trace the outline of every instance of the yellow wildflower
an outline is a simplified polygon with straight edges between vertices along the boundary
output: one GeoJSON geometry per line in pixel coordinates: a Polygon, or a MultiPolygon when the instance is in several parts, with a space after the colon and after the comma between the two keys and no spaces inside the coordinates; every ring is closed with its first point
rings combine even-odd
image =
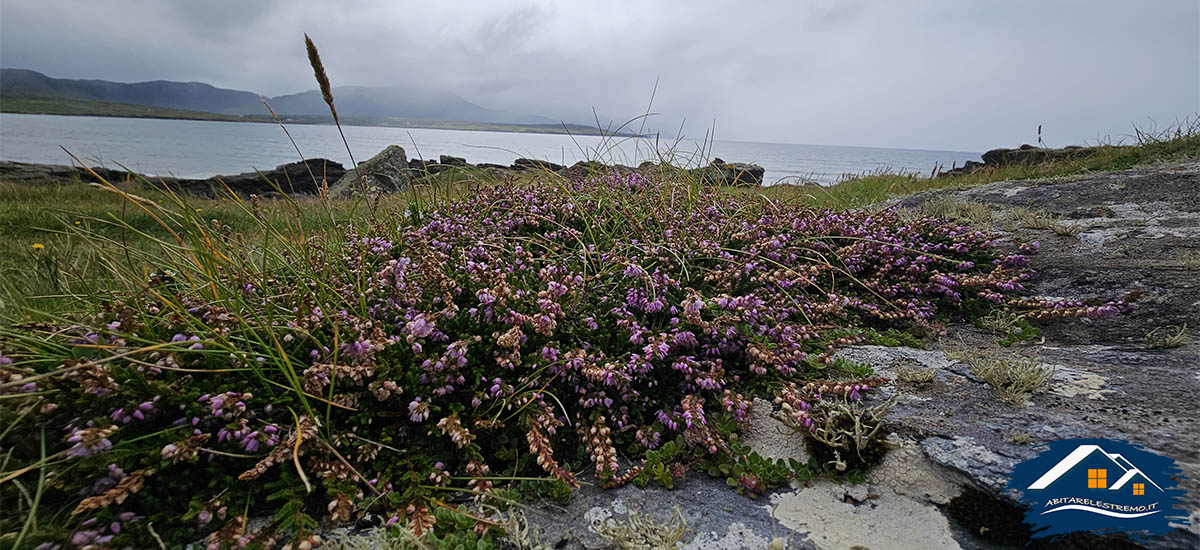
{"type": "Polygon", "coordinates": [[[41,243],[34,243],[31,247],[35,250],[41,250],[45,248],[45,245],[41,243]]]}

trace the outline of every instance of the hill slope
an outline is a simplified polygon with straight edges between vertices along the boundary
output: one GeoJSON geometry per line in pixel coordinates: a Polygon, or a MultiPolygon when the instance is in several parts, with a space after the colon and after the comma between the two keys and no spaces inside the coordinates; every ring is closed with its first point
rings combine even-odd
{"type": "Polygon", "coordinates": [[[99,101],[226,114],[267,114],[258,96],[250,92],[218,88],[208,84],[197,82],[154,81],[134,83],[121,83],[102,80],[81,80],[52,78],[38,72],[24,69],[0,69],[0,94],[7,96],[51,97],[99,101]]]}
{"type": "MultiPolygon", "coordinates": [[[[123,83],[101,80],[58,79],[27,69],[0,69],[0,94],[7,98],[50,98],[107,102],[230,115],[268,115],[258,95],[252,92],[220,88],[201,82],[154,81],[133,83],[123,83]]],[[[483,108],[447,91],[413,86],[395,87],[344,86],[334,88],[339,114],[349,116],[444,120],[486,123],[557,124],[553,119],[483,108]]],[[[274,97],[268,100],[279,115],[328,116],[328,110],[318,91],[310,91],[274,97]]]]}

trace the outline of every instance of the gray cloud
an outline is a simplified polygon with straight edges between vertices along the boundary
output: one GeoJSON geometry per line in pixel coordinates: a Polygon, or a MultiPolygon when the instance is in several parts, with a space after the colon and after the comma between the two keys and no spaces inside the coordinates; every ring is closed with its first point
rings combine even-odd
{"type": "Polygon", "coordinates": [[[303,31],[315,38],[335,84],[387,85],[421,83],[446,89],[488,107],[590,123],[594,107],[604,123],[640,115],[658,78],[652,126],[672,135],[685,118],[687,136],[699,138],[715,123],[718,139],[974,150],[1033,141],[1039,123],[1049,144],[1061,145],[1129,134],[1133,124],[1167,123],[1200,111],[1200,4],[1192,0],[1144,2],[1107,1],[891,2],[821,0],[809,2],[418,2],[358,1],[331,6],[318,1],[219,2],[114,0],[85,3],[63,0],[0,0],[0,64],[75,78],[196,80],[269,94],[289,93],[312,88],[302,46],[303,31]]]}

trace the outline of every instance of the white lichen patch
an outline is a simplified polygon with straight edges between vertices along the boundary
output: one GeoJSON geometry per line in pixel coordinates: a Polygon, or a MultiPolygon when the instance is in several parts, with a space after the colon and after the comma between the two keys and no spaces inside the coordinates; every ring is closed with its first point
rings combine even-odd
{"type": "Polygon", "coordinates": [[[780,525],[805,534],[808,541],[824,549],[865,548],[918,549],[956,549],[961,548],[951,534],[950,522],[938,507],[959,494],[964,482],[961,477],[932,463],[916,447],[905,447],[891,452],[878,467],[870,472],[868,484],[852,486],[820,480],[813,482],[811,487],[792,492],[776,494],[772,498],[774,514],[780,525]]]}
{"type": "Polygon", "coordinates": [[[1004,197],[1009,198],[1015,196],[1028,189],[1028,186],[1017,185],[1013,185],[1004,189],[1004,197]]]}
{"type": "MultiPolygon", "coordinates": [[[[613,510],[609,507],[594,506],[585,513],[584,518],[589,526],[599,525],[605,523],[614,517],[613,510]]],[[[622,500],[619,498],[613,501],[612,506],[617,506],[622,500]]]]}
{"type": "Polygon", "coordinates": [[[807,462],[809,457],[804,444],[804,438],[771,415],[774,405],[769,401],[759,398],[755,398],[750,413],[750,427],[741,434],[742,441],[763,457],[770,459],[794,459],[800,462],[807,462]]]}
{"type": "Polygon", "coordinates": [[[1087,229],[1077,235],[1080,245],[1088,249],[1100,249],[1112,242],[1124,239],[1132,230],[1132,228],[1126,227],[1104,227],[1087,229]]]}
{"type": "Polygon", "coordinates": [[[1049,389],[1050,393],[1070,398],[1083,397],[1089,399],[1104,400],[1106,395],[1116,393],[1116,390],[1104,389],[1108,381],[1105,377],[1086,371],[1062,365],[1057,365],[1049,389]]]}
{"type": "Polygon", "coordinates": [[[740,523],[731,523],[723,536],[713,532],[698,533],[687,545],[683,546],[683,550],[738,550],[748,548],[758,548],[767,549],[770,541],[756,533],[755,531],[740,523]]]}

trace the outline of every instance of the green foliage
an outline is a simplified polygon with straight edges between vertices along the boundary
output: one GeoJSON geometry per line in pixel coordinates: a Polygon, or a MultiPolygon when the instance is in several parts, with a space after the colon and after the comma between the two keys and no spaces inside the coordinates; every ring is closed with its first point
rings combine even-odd
{"type": "Polygon", "coordinates": [[[717,415],[709,420],[721,435],[728,438],[726,445],[713,454],[708,453],[702,449],[689,447],[682,437],[666,442],[657,449],[646,452],[643,471],[633,480],[636,485],[642,488],[652,481],[667,488],[672,488],[685,477],[688,471],[698,470],[712,477],[723,478],[727,485],[752,498],[759,496],[766,490],[786,484],[791,480],[805,481],[813,477],[812,464],[802,463],[793,459],[766,459],[738,440],[736,433],[738,429],[736,421],[731,415],[717,415]]]}
{"type": "Polygon", "coordinates": [[[874,373],[874,369],[869,364],[856,362],[840,357],[834,357],[828,362],[818,356],[809,356],[802,364],[804,368],[804,378],[813,379],[830,379],[849,378],[854,379],[871,377],[874,373]]]}
{"type": "Polygon", "coordinates": [[[1033,340],[1039,337],[1041,333],[1040,329],[1031,325],[1026,319],[1018,317],[1015,321],[1012,328],[1008,332],[1006,336],[999,341],[999,345],[1009,347],[1016,343],[1033,340]]]}
{"type": "Polygon", "coordinates": [[[439,550],[491,550],[495,547],[491,535],[487,532],[481,537],[473,531],[477,522],[474,518],[445,507],[437,509],[434,513],[436,523],[435,531],[422,540],[426,545],[439,550]]]}
{"type": "Polygon", "coordinates": [[[294,533],[302,536],[312,533],[318,526],[317,521],[307,514],[304,509],[308,495],[298,475],[290,470],[283,470],[282,474],[277,479],[267,483],[265,489],[270,493],[265,498],[266,502],[273,503],[277,508],[273,516],[276,527],[283,532],[294,533]]]}
{"type": "Polygon", "coordinates": [[[772,460],[763,457],[745,445],[733,439],[723,451],[703,461],[700,465],[710,477],[725,478],[726,485],[751,498],[756,498],[769,489],[784,485],[792,479],[805,480],[811,478],[811,472],[806,464],[802,464],[793,459],[789,461],[781,459],[772,460]]]}
{"type": "Polygon", "coordinates": [[[888,328],[881,330],[870,328],[866,328],[862,330],[861,334],[865,339],[864,344],[877,345],[891,347],[904,347],[920,349],[925,348],[925,340],[915,334],[894,328],[888,328]]]}
{"type": "Polygon", "coordinates": [[[537,501],[548,499],[564,506],[570,502],[572,488],[561,480],[553,478],[547,478],[542,480],[532,480],[528,479],[515,482],[512,489],[501,493],[507,498],[514,500],[537,501]]]}

